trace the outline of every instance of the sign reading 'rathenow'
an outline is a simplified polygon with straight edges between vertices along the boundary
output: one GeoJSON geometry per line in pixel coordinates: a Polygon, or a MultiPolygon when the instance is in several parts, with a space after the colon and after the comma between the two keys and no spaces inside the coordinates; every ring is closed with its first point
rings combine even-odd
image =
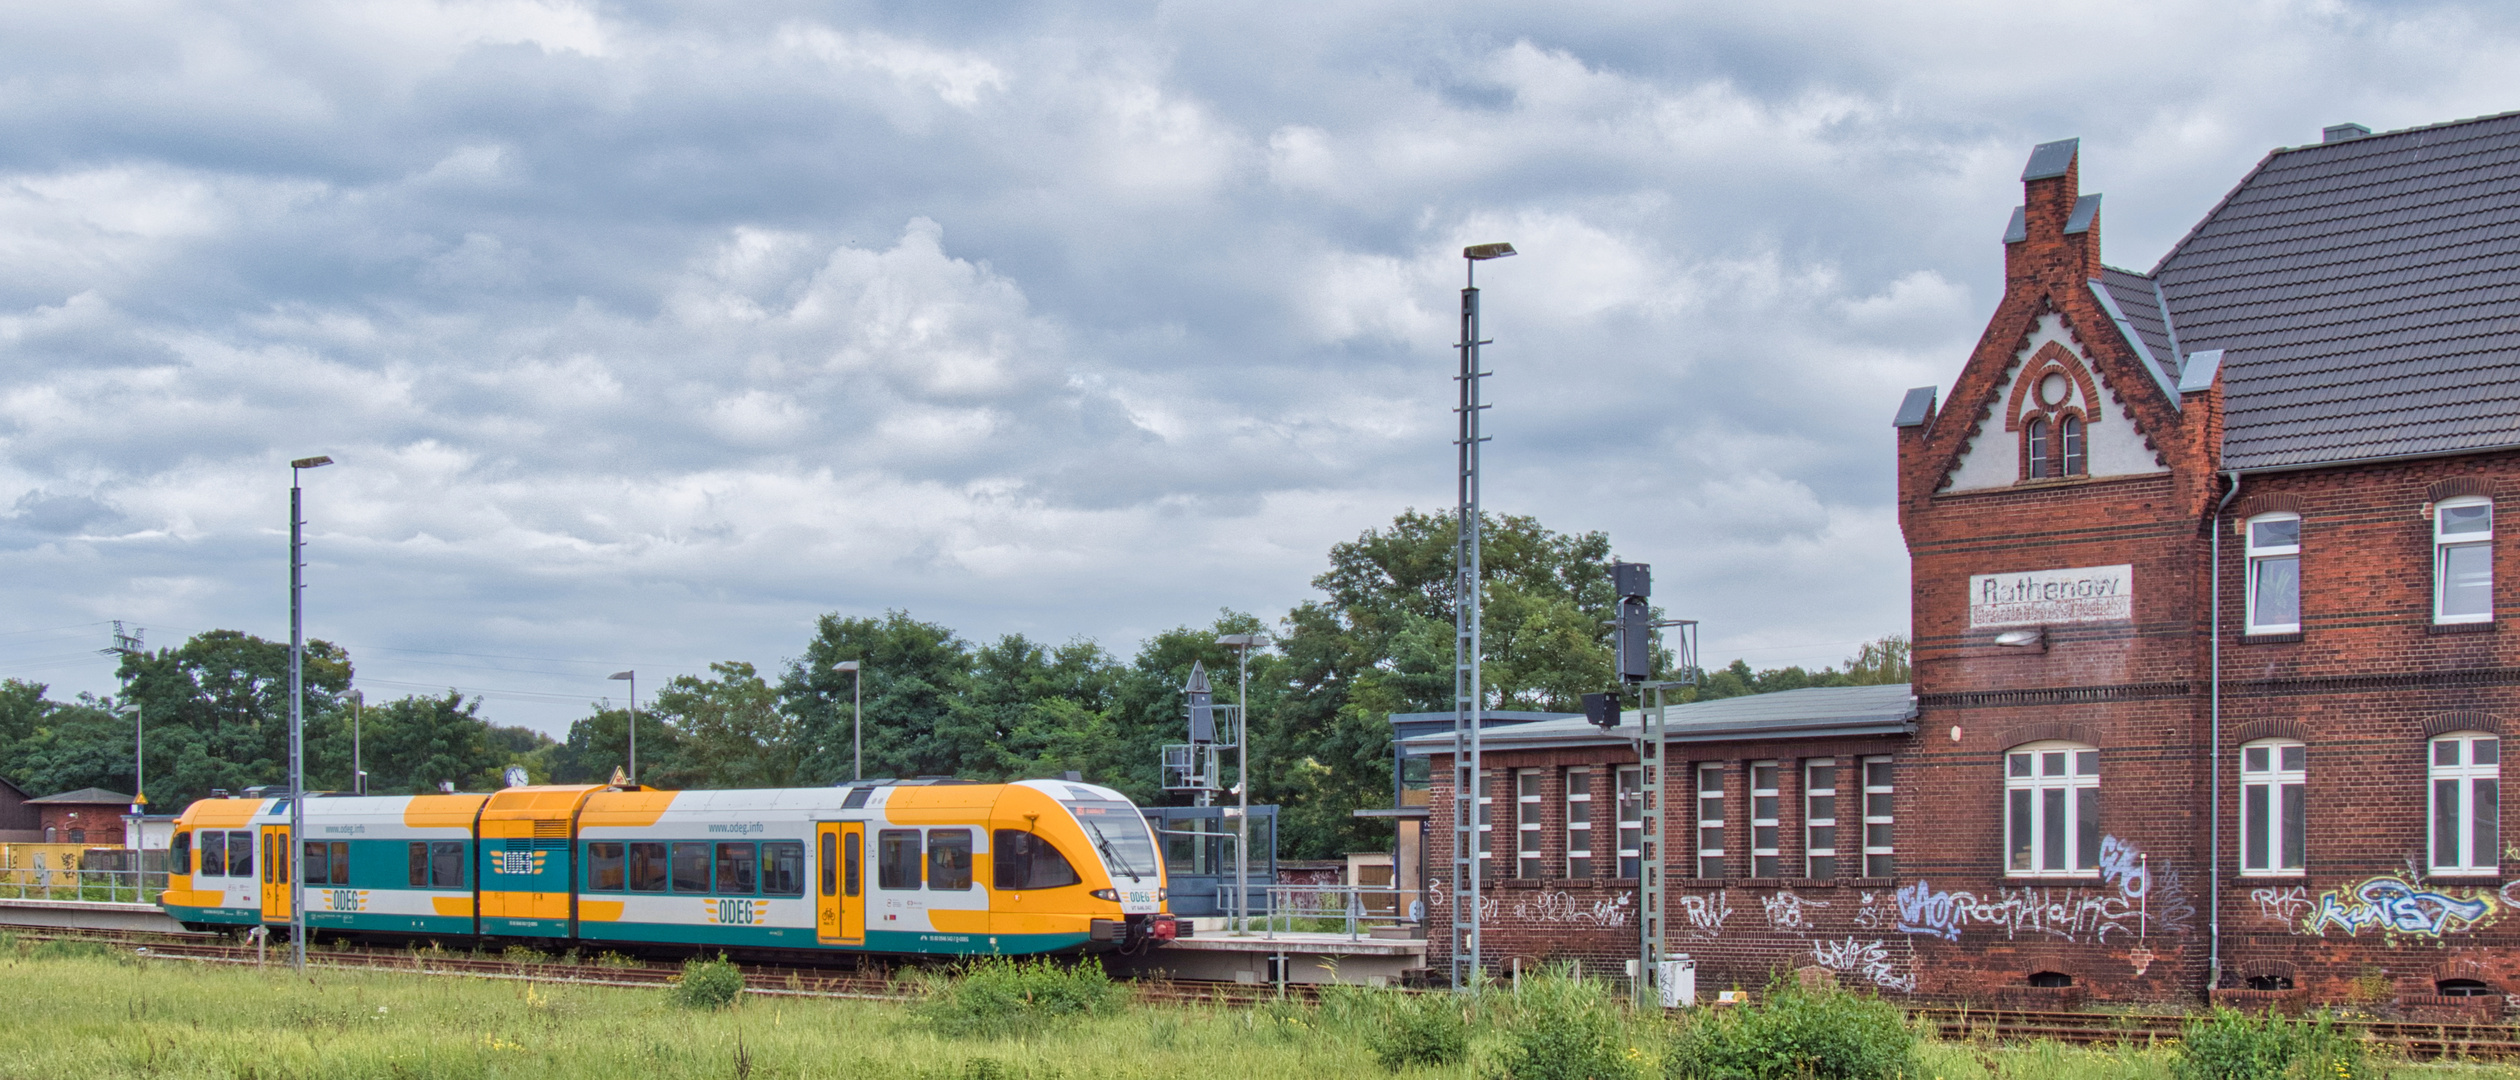
{"type": "Polygon", "coordinates": [[[2131,565],[1973,575],[1969,581],[1970,626],[1995,627],[2132,620],[2132,589],[2131,565]]]}

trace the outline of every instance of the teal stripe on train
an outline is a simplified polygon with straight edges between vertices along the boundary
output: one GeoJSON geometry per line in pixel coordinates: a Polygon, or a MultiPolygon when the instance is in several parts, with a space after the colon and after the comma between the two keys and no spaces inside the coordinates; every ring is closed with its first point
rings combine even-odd
{"type": "Polygon", "coordinates": [[[1088,934],[976,934],[905,931],[870,931],[862,947],[820,944],[812,928],[611,922],[580,922],[580,940],[688,944],[761,948],[814,948],[850,952],[917,953],[972,955],[1044,953],[1083,947],[1091,941],[1088,934]]]}

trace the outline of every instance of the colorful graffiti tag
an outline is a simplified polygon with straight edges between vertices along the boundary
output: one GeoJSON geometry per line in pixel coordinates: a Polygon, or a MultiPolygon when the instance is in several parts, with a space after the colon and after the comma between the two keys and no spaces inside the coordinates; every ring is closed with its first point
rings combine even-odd
{"type": "Polygon", "coordinates": [[[2350,936],[2372,928],[2384,933],[2436,937],[2478,928],[2498,914],[2500,905],[2492,892],[2478,890],[2466,897],[2432,890],[2393,876],[2371,878],[2349,888],[2322,892],[2300,924],[2300,933],[2324,937],[2332,926],[2350,936]]]}

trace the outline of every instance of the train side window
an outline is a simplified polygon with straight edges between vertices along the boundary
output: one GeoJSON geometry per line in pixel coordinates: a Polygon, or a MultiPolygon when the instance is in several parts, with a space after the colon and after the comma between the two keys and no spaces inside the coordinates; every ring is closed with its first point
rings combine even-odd
{"type": "Polygon", "coordinates": [[[632,843],[628,845],[629,887],[631,891],[652,892],[665,892],[668,884],[667,846],[662,843],[632,843]]]}
{"type": "Polygon", "coordinates": [[[844,896],[855,897],[861,895],[863,871],[862,835],[854,832],[845,837],[842,867],[844,896]]]}
{"type": "Polygon", "coordinates": [[[762,892],[767,895],[802,896],[804,889],[802,871],[803,843],[791,842],[766,842],[761,845],[761,860],[762,892]]]}
{"type": "Polygon", "coordinates": [[[757,866],[755,845],[748,842],[721,842],[716,845],[716,894],[750,895],[756,891],[757,866]]]}
{"type": "Polygon", "coordinates": [[[819,895],[827,897],[837,895],[837,866],[836,833],[824,832],[819,837],[818,856],[819,895]]]}
{"type": "Polygon", "coordinates": [[[888,890],[914,890],[920,888],[921,834],[916,829],[887,829],[880,831],[878,841],[878,885],[888,890]]]}
{"type": "Polygon", "coordinates": [[[200,864],[199,873],[204,876],[227,876],[227,858],[225,833],[216,831],[200,832],[200,864]]]}
{"type": "Polygon", "coordinates": [[[624,844],[620,842],[591,842],[586,845],[587,861],[587,888],[591,891],[622,891],[624,887],[624,844]]]}
{"type": "Polygon", "coordinates": [[[844,799],[842,809],[860,809],[864,807],[873,789],[861,786],[852,788],[844,799]]]}
{"type": "Polygon", "coordinates": [[[227,871],[229,876],[252,878],[255,874],[255,854],[256,844],[254,831],[249,830],[237,830],[226,833],[228,854],[227,871]]]}
{"type": "Polygon", "coordinates": [[[262,872],[261,881],[266,884],[275,884],[285,881],[285,876],[275,880],[273,875],[286,851],[285,846],[279,846],[280,834],[274,833],[265,833],[261,839],[262,872]]]}
{"type": "Polygon", "coordinates": [[[967,890],[973,885],[973,841],[971,831],[963,829],[931,830],[928,836],[928,862],[927,885],[930,890],[956,891],[967,890]]]}
{"type": "Polygon", "coordinates": [[[1082,883],[1081,879],[1067,859],[1047,839],[1023,830],[1002,829],[994,831],[992,843],[994,889],[1006,891],[1054,888],[1082,883]]]}
{"type": "Polygon", "coordinates": [[[192,871],[191,859],[192,833],[188,832],[177,832],[170,843],[168,859],[168,872],[175,875],[190,875],[192,871]]]}
{"type": "Polygon", "coordinates": [[[330,844],[330,883],[336,885],[350,885],[349,858],[348,854],[349,844],[345,841],[337,841],[330,844]]]}
{"type": "Polygon", "coordinates": [[[710,853],[708,843],[675,843],[671,845],[671,873],[673,892],[707,893],[710,883],[710,853]]]}
{"type": "Polygon", "coordinates": [[[305,849],[301,867],[306,884],[319,885],[328,883],[330,862],[328,857],[329,845],[322,841],[309,841],[304,844],[305,849]]]}
{"type": "Polygon", "coordinates": [[[410,842],[407,849],[407,881],[410,888],[426,888],[429,883],[429,846],[427,842],[410,842]]]}
{"type": "Polygon", "coordinates": [[[458,841],[430,842],[431,868],[431,886],[435,888],[458,889],[465,886],[465,843],[458,841]]]}

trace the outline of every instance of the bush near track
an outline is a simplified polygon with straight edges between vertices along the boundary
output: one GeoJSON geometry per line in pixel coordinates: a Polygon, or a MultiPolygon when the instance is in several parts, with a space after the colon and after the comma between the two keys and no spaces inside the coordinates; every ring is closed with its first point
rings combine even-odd
{"type": "MultiPolygon", "coordinates": [[[[135,957],[124,950],[17,942],[0,935],[0,1002],[12,1022],[0,1026],[0,1080],[122,1078],[517,1078],[521,1080],[678,1080],[685,1077],[878,1077],[920,1080],[1265,1080],[1360,1075],[1529,1080],[1559,1076],[1690,1077],[1673,1044],[1690,1020],[1632,1013],[1591,985],[1552,990],[1527,978],[1521,997],[1499,986],[1466,998],[1341,988],[1312,1003],[1294,999],[1257,1005],[1144,1005],[1071,1012],[1020,1040],[942,1033],[905,1003],[751,995],[741,1008],[694,1012],[675,1005],[670,993],[578,984],[422,976],[388,969],[320,969],[303,978],[284,970],[135,957]],[[1385,1028],[1406,1009],[1440,1010],[1460,1025],[1459,1047],[1383,1070],[1375,1063],[1385,1028]],[[1586,1024],[1616,1048],[1622,1067],[1607,1066],[1586,1024]]],[[[1944,1080],[2174,1080],[2170,1050],[2086,1050],[2047,1044],[2018,1049],[1927,1039],[1916,1044],[1914,1077],[1944,1080]]],[[[2414,1065],[2374,1061],[2398,1079],[2520,1080],[2520,1069],[2414,1065]]]]}

